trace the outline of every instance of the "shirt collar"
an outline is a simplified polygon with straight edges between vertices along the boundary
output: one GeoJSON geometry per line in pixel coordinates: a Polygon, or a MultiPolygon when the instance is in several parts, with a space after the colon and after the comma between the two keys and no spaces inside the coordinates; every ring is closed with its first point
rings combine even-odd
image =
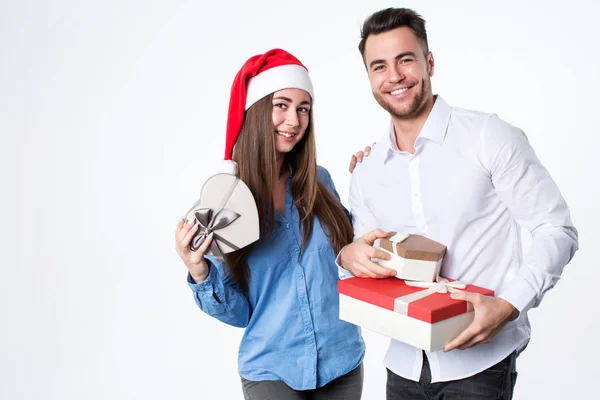
{"type": "MultiPolygon", "coordinates": [[[[441,145],[444,140],[451,114],[451,107],[439,95],[435,95],[435,100],[433,108],[428,116],[424,125],[415,142],[415,147],[418,147],[423,140],[429,140],[441,145]]],[[[387,152],[383,159],[384,164],[393,152],[399,152],[396,142],[393,122],[390,122],[389,134],[382,141],[382,147],[387,152]]]]}

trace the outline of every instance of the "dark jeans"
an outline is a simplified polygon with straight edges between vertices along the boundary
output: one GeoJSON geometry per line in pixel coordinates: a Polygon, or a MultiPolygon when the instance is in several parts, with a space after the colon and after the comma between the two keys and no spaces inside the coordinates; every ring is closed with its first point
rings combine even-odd
{"type": "Polygon", "coordinates": [[[361,400],[363,381],[363,367],[361,363],[358,367],[343,376],[339,377],[322,387],[312,390],[297,391],[289,387],[282,381],[250,381],[242,378],[242,387],[245,400],[361,400]]]}
{"type": "Polygon", "coordinates": [[[431,383],[431,374],[427,357],[423,354],[424,361],[419,382],[412,381],[399,376],[388,370],[387,379],[386,396],[387,400],[419,399],[428,400],[451,400],[455,399],[466,400],[508,400],[512,399],[514,386],[517,378],[517,373],[515,369],[517,353],[514,352],[499,363],[473,376],[460,380],[445,382],[431,383]]]}

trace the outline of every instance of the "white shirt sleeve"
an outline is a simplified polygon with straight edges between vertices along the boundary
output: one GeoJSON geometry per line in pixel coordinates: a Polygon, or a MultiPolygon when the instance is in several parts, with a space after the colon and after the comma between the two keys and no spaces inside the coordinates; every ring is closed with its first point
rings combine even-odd
{"type": "MultiPolygon", "coordinates": [[[[352,217],[352,221],[354,236],[354,240],[367,233],[377,228],[377,224],[375,218],[365,203],[362,195],[362,191],[359,184],[357,169],[362,166],[360,164],[356,166],[351,178],[349,192],[349,198],[350,210],[352,217]]],[[[344,269],[341,265],[341,251],[336,258],[336,263],[338,267],[338,273],[339,279],[345,279],[353,276],[350,272],[344,269]]]]}
{"type": "Polygon", "coordinates": [[[349,189],[349,200],[350,210],[352,217],[352,221],[354,236],[354,240],[363,235],[373,230],[378,228],[376,219],[369,208],[364,199],[358,172],[362,165],[357,165],[355,170],[351,177],[349,189]]]}
{"type": "Polygon", "coordinates": [[[565,266],[573,256],[578,247],[578,234],[570,218],[569,210],[556,184],[537,158],[524,133],[493,115],[482,128],[482,147],[483,161],[489,171],[497,195],[506,206],[512,217],[519,225],[527,229],[532,235],[532,242],[514,279],[496,295],[508,301],[521,312],[540,303],[545,293],[557,283],[565,266]]]}

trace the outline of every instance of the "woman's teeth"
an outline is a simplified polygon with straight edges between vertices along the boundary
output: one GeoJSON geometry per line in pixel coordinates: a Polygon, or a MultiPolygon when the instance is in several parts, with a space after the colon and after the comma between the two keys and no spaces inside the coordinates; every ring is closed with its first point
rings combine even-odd
{"type": "Polygon", "coordinates": [[[286,133],[286,132],[277,131],[277,135],[278,134],[287,138],[291,138],[295,136],[295,134],[286,133]]]}

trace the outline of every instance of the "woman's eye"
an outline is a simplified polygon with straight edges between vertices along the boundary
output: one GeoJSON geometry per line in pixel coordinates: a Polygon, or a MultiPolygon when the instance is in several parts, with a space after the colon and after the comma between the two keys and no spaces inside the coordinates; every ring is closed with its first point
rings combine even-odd
{"type": "Polygon", "coordinates": [[[279,108],[283,110],[287,109],[287,105],[282,103],[277,103],[279,104],[274,104],[274,107],[279,108]]]}
{"type": "Polygon", "coordinates": [[[307,113],[311,110],[309,108],[305,107],[300,107],[298,110],[299,112],[303,113],[307,113]]]}

